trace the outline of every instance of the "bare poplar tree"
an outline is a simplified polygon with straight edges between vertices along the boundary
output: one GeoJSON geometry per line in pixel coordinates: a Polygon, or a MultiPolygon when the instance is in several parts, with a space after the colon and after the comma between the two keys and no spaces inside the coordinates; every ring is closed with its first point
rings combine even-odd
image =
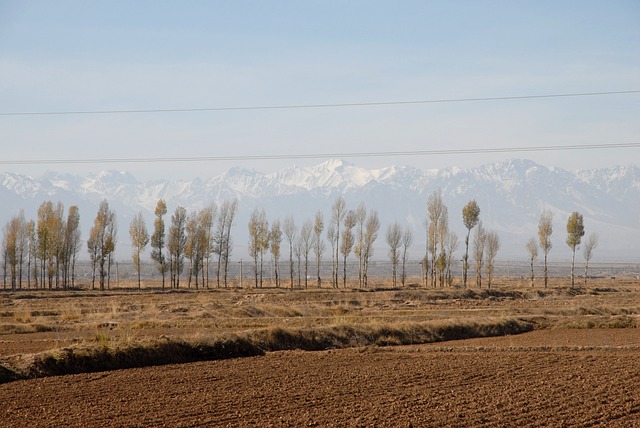
{"type": "MultiPolygon", "coordinates": [[[[33,265],[33,277],[35,281],[35,288],[37,288],[37,284],[38,273],[36,260],[37,254],[37,243],[36,226],[34,220],[29,220],[26,224],[26,232],[28,245],[27,260],[27,287],[31,289],[32,263],[33,265]]],[[[78,252],[79,250],[79,242],[78,244],[78,252]]]]}
{"type": "Polygon", "coordinates": [[[109,215],[109,219],[107,223],[106,230],[106,236],[105,251],[107,255],[107,288],[110,288],[111,272],[112,267],[113,263],[113,257],[116,249],[117,241],[118,227],[116,219],[116,213],[110,210],[109,215]]]}
{"type": "Polygon", "coordinates": [[[346,204],[343,196],[338,196],[332,207],[331,223],[330,224],[329,230],[333,229],[333,240],[332,245],[333,253],[332,257],[334,262],[333,265],[333,284],[336,289],[338,287],[339,257],[339,253],[340,247],[339,243],[341,235],[340,234],[340,226],[346,214],[346,204]]]}
{"type": "Polygon", "coordinates": [[[324,252],[325,248],[325,244],[322,238],[322,233],[324,229],[324,221],[322,212],[319,210],[315,214],[313,230],[315,244],[314,249],[315,256],[316,260],[317,278],[317,287],[320,288],[321,286],[321,268],[322,256],[324,252]]]}
{"type": "Polygon", "coordinates": [[[553,230],[552,222],[553,218],[551,210],[545,209],[541,214],[538,227],[538,237],[539,245],[543,252],[544,256],[544,287],[547,288],[548,284],[548,254],[552,246],[551,237],[553,230]]]}
{"type": "MultiPolygon", "coordinates": [[[[428,211],[428,247],[431,254],[431,265],[432,287],[436,287],[436,268],[438,259],[444,256],[442,237],[446,236],[445,230],[448,230],[448,225],[446,225],[447,210],[442,199],[442,192],[439,190],[434,192],[429,196],[427,205],[428,211]],[[440,254],[437,253],[440,248],[440,254]]],[[[442,285],[442,276],[441,283],[442,285]]]]}
{"type": "Polygon", "coordinates": [[[369,214],[365,227],[365,234],[363,252],[363,286],[367,288],[368,282],[368,273],[369,263],[374,254],[374,250],[373,246],[377,238],[380,224],[377,212],[373,209],[369,214]]]}
{"type": "Polygon", "coordinates": [[[133,251],[132,255],[133,263],[137,273],[138,284],[138,288],[141,289],[141,259],[140,257],[142,252],[149,242],[149,236],[143,216],[140,211],[131,221],[129,231],[130,238],[133,251]]]}
{"type": "Polygon", "coordinates": [[[494,268],[495,258],[500,248],[500,240],[497,232],[493,231],[486,232],[486,262],[487,284],[488,290],[491,286],[491,284],[494,268]]]}
{"type": "Polygon", "coordinates": [[[567,224],[567,236],[566,243],[572,250],[571,273],[571,286],[573,289],[575,282],[574,268],[575,264],[575,255],[576,249],[581,242],[581,240],[585,233],[583,215],[577,212],[573,212],[569,217],[567,224]]]}
{"type": "Polygon", "coordinates": [[[274,266],[275,279],[275,283],[276,287],[280,287],[279,276],[279,261],[281,252],[282,232],[279,219],[276,219],[272,224],[271,230],[269,234],[270,248],[271,253],[274,266]]]}
{"type": "MultiPolygon", "coordinates": [[[[303,243],[301,237],[298,237],[293,246],[293,250],[295,258],[297,262],[297,284],[298,288],[301,288],[301,283],[302,269],[301,265],[302,261],[303,243]]],[[[305,282],[306,284],[306,277],[305,282]]]]}
{"type": "Polygon", "coordinates": [[[424,288],[428,287],[429,283],[429,277],[428,279],[430,265],[429,260],[430,241],[429,238],[429,222],[428,217],[423,223],[425,230],[425,252],[423,257],[421,261],[421,266],[423,274],[422,277],[424,288]]]}
{"type": "MultiPolygon", "coordinates": [[[[212,203],[198,212],[198,226],[200,230],[198,244],[202,251],[200,264],[201,274],[203,285],[209,288],[209,282],[210,260],[215,248],[213,227],[217,209],[216,205],[212,203]]],[[[197,275],[196,277],[196,287],[197,285],[197,275]]]]}
{"type": "Polygon", "coordinates": [[[224,286],[227,287],[228,271],[228,267],[232,252],[233,248],[233,242],[231,233],[231,229],[237,212],[238,206],[238,201],[235,199],[229,202],[227,200],[223,206],[228,204],[225,226],[223,245],[223,249],[224,253],[223,257],[224,265],[224,286]]]}
{"type": "Polygon", "coordinates": [[[151,237],[150,241],[152,249],[151,257],[158,265],[158,269],[162,276],[162,289],[164,290],[165,286],[166,262],[163,251],[165,246],[165,225],[163,217],[167,212],[167,207],[164,200],[160,199],[157,203],[155,210],[154,231],[151,237]]]}
{"type": "Polygon", "coordinates": [[[77,255],[80,249],[81,241],[80,218],[79,209],[75,204],[69,208],[65,230],[64,244],[63,277],[63,282],[65,286],[65,290],[69,286],[75,286],[75,268],[77,255]]]}
{"type": "Polygon", "coordinates": [[[108,276],[110,268],[111,256],[115,249],[117,237],[117,228],[115,212],[111,211],[107,201],[103,200],[100,204],[93,226],[90,232],[90,237],[87,244],[90,255],[94,264],[94,281],[95,279],[95,267],[98,267],[100,286],[100,290],[105,290],[105,280],[108,280],[108,276]]]}
{"type": "MultiPolygon", "coordinates": [[[[302,226],[300,231],[300,235],[298,239],[298,244],[299,252],[304,259],[304,276],[305,278],[304,283],[306,289],[308,286],[308,277],[309,255],[312,249],[315,245],[315,236],[313,233],[313,223],[311,220],[307,220],[302,226]]],[[[300,276],[300,267],[299,265],[298,270],[300,276]]]]}
{"type": "Polygon", "coordinates": [[[448,286],[453,286],[453,281],[452,270],[453,256],[459,245],[459,239],[457,235],[453,232],[449,232],[445,238],[446,270],[446,282],[448,286]]]}
{"type": "Polygon", "coordinates": [[[336,237],[337,232],[334,223],[329,223],[327,230],[327,239],[330,244],[331,248],[332,260],[332,279],[331,283],[332,287],[337,288],[336,277],[337,272],[336,259],[336,254],[338,242],[339,241],[336,237]]]}
{"type": "Polygon", "coordinates": [[[254,262],[255,286],[261,288],[263,284],[263,260],[265,251],[269,248],[270,237],[269,231],[269,227],[264,210],[258,210],[257,208],[252,211],[248,226],[250,239],[249,244],[249,255],[253,258],[254,262]]]}
{"type": "Polygon", "coordinates": [[[465,289],[467,287],[468,267],[469,240],[471,231],[479,222],[480,208],[475,200],[471,200],[464,206],[462,211],[463,223],[467,231],[465,239],[465,253],[463,259],[463,285],[465,289]]]}
{"type": "Polygon", "coordinates": [[[526,246],[529,256],[530,260],[531,278],[531,287],[535,286],[534,285],[534,276],[535,278],[534,269],[534,263],[538,256],[538,245],[535,238],[531,237],[526,246]]]}
{"type": "Polygon", "coordinates": [[[170,275],[171,283],[173,288],[179,288],[180,284],[180,276],[184,268],[184,262],[187,236],[186,235],[187,212],[184,207],[178,206],[171,218],[171,224],[169,228],[167,243],[167,247],[170,258],[170,275]]]}
{"type": "Polygon", "coordinates": [[[230,201],[226,199],[220,207],[216,228],[213,238],[213,252],[218,256],[217,265],[217,286],[220,287],[221,283],[221,276],[225,287],[227,287],[228,268],[232,247],[231,229],[238,207],[238,203],[235,199],[230,201]]]}
{"type": "Polygon", "coordinates": [[[584,282],[585,286],[587,285],[588,271],[588,266],[593,254],[593,250],[597,247],[599,238],[597,233],[591,233],[586,240],[585,245],[583,250],[583,254],[585,261],[585,267],[584,282]]]}
{"type": "Polygon", "coordinates": [[[402,286],[405,286],[406,278],[406,264],[408,260],[408,250],[411,246],[413,242],[413,235],[410,227],[407,227],[404,232],[402,238],[402,254],[401,258],[402,262],[402,267],[401,282],[402,286]]]}
{"type": "Polygon", "coordinates": [[[473,244],[474,244],[473,252],[475,265],[476,275],[476,286],[481,289],[482,286],[482,271],[484,264],[484,259],[486,239],[486,233],[482,224],[482,222],[479,222],[476,231],[473,244]]]}
{"type": "Polygon", "coordinates": [[[45,280],[48,280],[48,288],[52,288],[54,277],[57,279],[59,258],[61,250],[62,232],[62,222],[63,206],[59,202],[55,207],[51,201],[46,201],[41,204],[38,210],[37,235],[38,237],[38,254],[40,259],[41,269],[41,282],[44,288],[45,280]]]}
{"type": "Polygon", "coordinates": [[[29,249],[28,247],[29,243],[27,226],[27,222],[25,218],[24,211],[21,209],[18,215],[18,224],[19,222],[17,241],[17,248],[18,270],[18,288],[22,290],[22,285],[24,269],[25,257],[28,255],[29,249]]]}
{"type": "Polygon", "coordinates": [[[388,250],[388,254],[392,267],[392,285],[394,288],[397,284],[397,271],[398,265],[400,261],[400,248],[402,240],[402,229],[400,225],[396,222],[387,226],[386,238],[386,242],[389,248],[388,250]]]}
{"type": "Polygon", "coordinates": [[[9,271],[9,276],[11,283],[11,290],[14,291],[19,287],[21,265],[22,263],[21,257],[22,251],[20,247],[21,243],[22,224],[24,223],[24,216],[22,212],[21,215],[15,216],[9,220],[3,229],[3,234],[2,249],[4,265],[4,285],[6,288],[7,278],[7,267],[9,271]]]}
{"type": "Polygon", "coordinates": [[[344,219],[344,226],[341,243],[340,252],[343,257],[343,288],[346,288],[347,270],[347,259],[353,248],[355,241],[354,237],[353,230],[356,224],[356,220],[354,212],[350,210],[346,215],[344,219]]]}
{"type": "Polygon", "coordinates": [[[50,268],[49,280],[51,283],[52,275],[55,279],[55,287],[58,288],[60,284],[60,277],[62,261],[64,257],[64,249],[65,223],[63,219],[64,215],[64,207],[62,203],[58,202],[55,207],[54,214],[50,219],[49,230],[52,238],[53,250],[50,268]]]}
{"type": "Polygon", "coordinates": [[[354,252],[358,260],[358,285],[361,286],[363,285],[362,277],[363,267],[363,254],[365,230],[366,212],[366,207],[362,201],[358,206],[354,213],[356,224],[356,234],[355,241],[354,252]]]}
{"type": "MultiPolygon", "coordinates": [[[[87,250],[90,258],[92,269],[92,290],[95,289],[96,273],[98,268],[100,252],[99,251],[100,241],[101,237],[99,228],[94,225],[90,231],[89,238],[87,241],[87,250]]],[[[36,289],[37,287],[37,283],[38,271],[35,272],[36,282],[36,289]]],[[[37,262],[36,264],[36,268],[37,270],[37,262]]],[[[42,286],[44,287],[44,283],[42,286]]]]}
{"type": "Polygon", "coordinates": [[[294,288],[294,262],[293,257],[294,249],[294,245],[297,232],[295,222],[292,216],[286,216],[284,224],[284,233],[287,240],[289,244],[289,258],[290,288],[294,288]]]}
{"type": "Polygon", "coordinates": [[[185,257],[189,260],[188,279],[188,288],[191,288],[192,277],[195,276],[195,288],[198,289],[198,280],[200,269],[204,259],[204,230],[197,213],[192,213],[187,217],[185,229],[186,238],[185,243],[185,257]]]}

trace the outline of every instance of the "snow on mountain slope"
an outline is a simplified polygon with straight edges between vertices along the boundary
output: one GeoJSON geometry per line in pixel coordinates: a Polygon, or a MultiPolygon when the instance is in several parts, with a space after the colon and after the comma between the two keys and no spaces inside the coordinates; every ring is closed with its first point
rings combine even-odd
{"type": "MultiPolygon", "coordinates": [[[[246,225],[252,208],[264,208],[270,220],[292,215],[299,226],[321,209],[327,220],[333,202],[338,195],[344,195],[349,208],[354,208],[362,201],[369,210],[376,209],[382,222],[381,237],[387,225],[395,221],[411,226],[416,237],[423,235],[427,198],[439,188],[448,207],[450,228],[462,237],[465,231],[461,219],[461,209],[470,199],[476,199],[481,207],[481,218],[486,227],[497,230],[502,238],[502,257],[516,259],[525,257],[524,245],[529,238],[536,235],[538,218],[543,208],[550,208],[554,213],[554,250],[559,254],[566,254],[564,240],[566,219],[573,210],[584,214],[587,234],[596,230],[600,236],[600,250],[610,258],[639,258],[640,249],[640,167],[632,165],[571,173],[561,169],[546,167],[527,160],[515,160],[483,165],[472,169],[451,168],[425,171],[411,167],[395,166],[369,170],[341,160],[330,160],[311,167],[291,167],[267,174],[240,167],[234,167],[221,175],[203,180],[156,180],[142,183],[125,171],[106,171],[86,177],[49,172],[38,178],[6,173],[0,175],[0,202],[4,208],[0,213],[0,221],[4,224],[22,208],[28,218],[36,218],[37,208],[44,200],[60,201],[67,207],[74,204],[80,206],[83,232],[87,235],[100,201],[106,199],[117,213],[121,231],[127,231],[130,220],[136,212],[142,211],[151,227],[152,213],[159,198],[167,200],[170,215],[178,204],[192,211],[233,197],[240,201],[235,230],[236,254],[242,254],[247,241],[246,225]]],[[[385,258],[384,239],[379,238],[379,258],[385,258]]],[[[121,247],[128,249],[126,232],[121,232],[121,247]]],[[[418,253],[419,239],[415,239],[414,251],[418,253]]]]}

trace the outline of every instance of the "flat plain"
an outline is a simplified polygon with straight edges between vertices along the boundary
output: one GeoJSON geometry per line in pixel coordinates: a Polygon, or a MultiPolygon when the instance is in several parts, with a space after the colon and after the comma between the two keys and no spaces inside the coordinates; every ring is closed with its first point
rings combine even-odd
{"type": "Polygon", "coordinates": [[[160,291],[156,289],[114,289],[106,291],[28,291],[0,293],[0,365],[22,368],[41,357],[65,355],[60,349],[120,349],[167,340],[209,343],[219,337],[242,336],[261,344],[260,337],[287,338],[286,346],[253,356],[42,377],[36,376],[0,384],[0,426],[483,426],[640,426],[640,282],[632,278],[602,279],[572,289],[557,279],[547,288],[531,287],[521,280],[498,280],[492,289],[424,288],[329,289],[290,290],[285,288],[160,291]],[[323,350],[305,351],[306,346],[290,341],[298,333],[320,335],[332,328],[347,332],[347,340],[323,350]],[[414,336],[397,336],[418,327],[437,332],[426,341],[405,345],[414,336]],[[527,325],[526,333],[512,334],[485,328],[489,325],[513,325],[527,325]],[[459,341],[438,332],[454,330],[459,341]]]}

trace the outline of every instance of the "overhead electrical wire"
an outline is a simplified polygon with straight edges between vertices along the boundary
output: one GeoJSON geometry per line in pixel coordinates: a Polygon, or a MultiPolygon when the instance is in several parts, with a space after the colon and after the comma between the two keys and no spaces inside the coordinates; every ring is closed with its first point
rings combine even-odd
{"type": "Polygon", "coordinates": [[[640,148],[640,142],[630,142],[626,143],[610,143],[577,145],[537,146],[458,149],[422,150],[356,152],[312,153],[249,155],[208,156],[186,157],[148,157],[66,159],[0,160],[0,165],[29,165],[52,164],[103,164],[126,163],[168,163],[201,162],[239,161],[262,160],[322,159],[331,158],[357,158],[380,157],[419,156],[436,156],[466,154],[472,154],[559,151],[620,149],[631,148],[640,148]]]}
{"type": "Polygon", "coordinates": [[[384,106],[453,103],[498,101],[579,97],[618,95],[639,94],[640,90],[626,90],[620,91],[545,94],[531,95],[466,98],[434,99],[367,102],[311,104],[273,105],[255,106],[188,108],[148,109],[97,110],[53,111],[9,112],[0,112],[0,116],[42,116],[65,115],[104,115],[127,114],[158,113],[179,113],[235,111],[268,110],[309,109],[384,106]]]}

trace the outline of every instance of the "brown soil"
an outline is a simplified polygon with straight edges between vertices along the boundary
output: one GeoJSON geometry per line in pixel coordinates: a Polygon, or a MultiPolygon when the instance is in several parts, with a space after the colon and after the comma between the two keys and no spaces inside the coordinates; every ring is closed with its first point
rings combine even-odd
{"type": "Polygon", "coordinates": [[[0,427],[37,426],[373,426],[603,426],[626,427],[640,426],[640,332],[636,329],[610,330],[548,330],[501,338],[477,339],[411,347],[367,348],[314,352],[291,351],[270,353],[260,357],[136,369],[19,381],[0,385],[0,427]]]}

